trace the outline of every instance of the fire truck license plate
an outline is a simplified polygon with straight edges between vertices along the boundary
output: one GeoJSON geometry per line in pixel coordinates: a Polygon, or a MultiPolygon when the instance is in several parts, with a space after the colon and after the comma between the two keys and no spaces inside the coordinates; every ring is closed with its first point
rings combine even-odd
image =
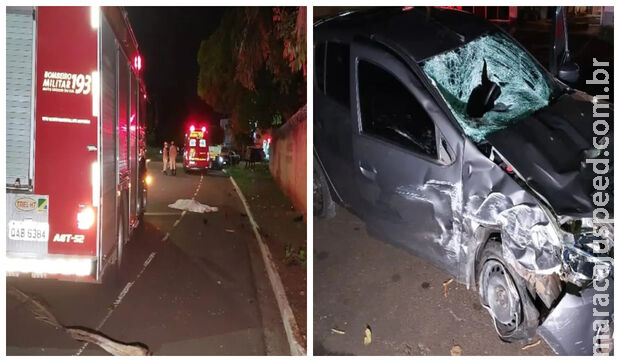
{"type": "Polygon", "coordinates": [[[49,226],[47,223],[31,221],[31,220],[20,221],[10,220],[9,223],[9,237],[14,240],[33,241],[48,242],[49,226]]]}

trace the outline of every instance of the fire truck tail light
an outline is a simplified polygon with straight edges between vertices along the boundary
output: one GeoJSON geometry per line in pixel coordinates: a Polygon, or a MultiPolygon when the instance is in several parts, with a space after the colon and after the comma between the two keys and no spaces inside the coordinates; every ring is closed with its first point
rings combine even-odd
{"type": "Polygon", "coordinates": [[[51,274],[86,276],[91,275],[93,262],[90,258],[62,257],[38,259],[30,258],[16,258],[6,257],[6,272],[10,274],[15,273],[51,274]]]}
{"type": "Polygon", "coordinates": [[[203,125],[202,130],[203,133],[206,132],[206,127],[204,126],[203,125]]]}
{"type": "Polygon", "coordinates": [[[100,16],[99,7],[97,6],[91,6],[90,11],[90,17],[91,27],[94,29],[98,29],[99,27],[99,14],[100,16]]]}
{"type": "Polygon", "coordinates": [[[134,57],[134,69],[137,69],[135,70],[140,71],[142,67],[142,64],[141,57],[139,54],[134,57]]]}
{"type": "Polygon", "coordinates": [[[77,213],[78,228],[82,230],[88,230],[94,225],[95,221],[95,212],[93,208],[89,206],[85,206],[77,213]]]}
{"type": "Polygon", "coordinates": [[[92,204],[95,208],[99,206],[99,200],[100,180],[100,176],[99,163],[96,161],[92,163],[91,168],[91,174],[92,196],[92,204]]]}
{"type": "Polygon", "coordinates": [[[190,127],[190,131],[193,132],[194,132],[195,129],[194,125],[191,125],[190,127]]]}

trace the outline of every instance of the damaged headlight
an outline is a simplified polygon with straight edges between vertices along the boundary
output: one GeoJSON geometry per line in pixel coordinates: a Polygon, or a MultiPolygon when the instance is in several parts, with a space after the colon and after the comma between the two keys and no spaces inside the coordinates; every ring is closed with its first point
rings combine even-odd
{"type": "Polygon", "coordinates": [[[613,228],[606,228],[610,231],[601,236],[594,235],[594,226],[590,218],[572,221],[562,225],[562,229],[573,234],[573,242],[566,243],[563,247],[562,252],[564,268],[569,281],[579,286],[583,286],[594,279],[599,280],[609,277],[613,277],[613,228]]]}

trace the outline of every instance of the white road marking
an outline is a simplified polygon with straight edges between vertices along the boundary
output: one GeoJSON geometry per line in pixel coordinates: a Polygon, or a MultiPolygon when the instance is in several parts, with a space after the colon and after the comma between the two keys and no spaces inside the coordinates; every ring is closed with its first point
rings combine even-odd
{"type": "Polygon", "coordinates": [[[201,175],[200,179],[194,194],[192,198],[192,200],[196,200],[195,199],[200,189],[203,179],[203,175],[201,175]]]}
{"type": "Polygon", "coordinates": [[[115,308],[121,303],[123,299],[126,295],[131,287],[133,286],[133,282],[128,282],[119,295],[113,304],[115,308]]]}
{"type": "MultiPolygon", "coordinates": [[[[96,330],[99,331],[121,303],[135,282],[139,279],[158,252],[152,252],[143,264],[143,266],[133,281],[127,283],[113,303],[113,305],[97,327],[96,330]]],[[[174,229],[180,222],[180,221],[187,212],[186,210],[181,213],[175,212],[153,212],[145,213],[146,216],[180,215],[173,225],[174,229]]],[[[85,342],[76,353],[77,357],[82,354],[84,350],[88,347],[89,343],[85,342]]],[[[203,176],[202,174],[194,196],[198,193],[202,183],[203,176]]],[[[170,236],[170,232],[167,232],[161,241],[166,241],[170,236]]]]}
{"type": "MultiPolygon", "coordinates": [[[[98,325],[95,331],[99,331],[111,316],[116,309],[121,303],[130,290],[131,288],[140,277],[154,258],[157,252],[152,252],[143,264],[143,266],[133,281],[128,282],[113,303],[112,307],[110,308],[108,312],[98,325]]],[[[76,354],[78,356],[82,354],[84,350],[88,347],[89,343],[85,342],[80,348],[76,354]]]]}
{"type": "Polygon", "coordinates": [[[140,277],[154,258],[155,257],[157,253],[156,252],[152,252],[144,263],[143,266],[143,267],[136,277],[136,280],[140,277]]]}
{"type": "Polygon", "coordinates": [[[168,216],[177,215],[181,215],[181,213],[175,212],[145,212],[144,215],[147,216],[168,216]]]}
{"type": "Polygon", "coordinates": [[[156,254],[156,252],[152,252],[144,263],[143,265],[144,267],[143,269],[147,267],[150,262],[152,261],[156,254]]]}
{"type": "Polygon", "coordinates": [[[272,288],[277,301],[292,356],[306,356],[306,351],[302,344],[297,339],[300,333],[281,280],[268,247],[264,242],[258,230],[258,226],[254,219],[251,211],[244,196],[233,178],[229,177],[244,206],[258,243],[272,288]]]}

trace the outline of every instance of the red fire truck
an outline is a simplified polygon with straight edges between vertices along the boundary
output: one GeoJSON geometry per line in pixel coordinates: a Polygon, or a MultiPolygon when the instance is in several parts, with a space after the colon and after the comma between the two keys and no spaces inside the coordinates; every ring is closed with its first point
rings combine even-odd
{"type": "Polygon", "coordinates": [[[125,10],[114,7],[6,7],[6,83],[6,129],[7,133],[6,178],[7,202],[6,266],[9,276],[22,275],[35,277],[99,282],[110,265],[121,265],[124,246],[139,223],[146,204],[145,132],[147,96],[140,74],[143,63],[125,10]]]}
{"type": "Polygon", "coordinates": [[[184,149],[183,156],[184,168],[186,171],[193,170],[208,170],[210,167],[210,161],[208,139],[208,130],[206,125],[202,125],[190,124],[184,138],[184,149]]]}

